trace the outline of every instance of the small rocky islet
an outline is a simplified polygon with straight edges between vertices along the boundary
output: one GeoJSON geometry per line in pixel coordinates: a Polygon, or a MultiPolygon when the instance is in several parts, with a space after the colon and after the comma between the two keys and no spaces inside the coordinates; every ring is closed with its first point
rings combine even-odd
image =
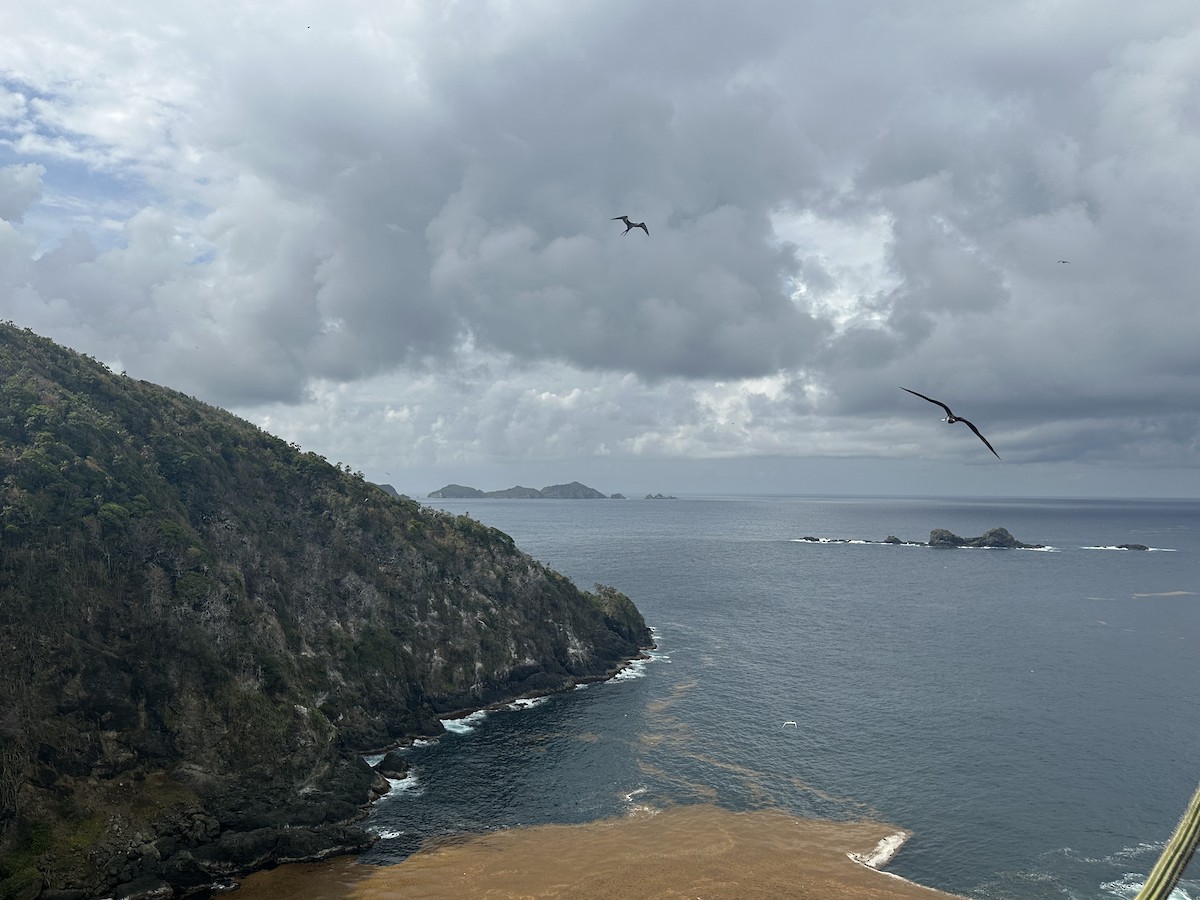
{"type": "MultiPolygon", "coordinates": [[[[866,539],[836,538],[821,538],[809,535],[796,539],[799,541],[813,543],[876,543],[943,548],[1040,549],[1046,549],[1046,545],[1025,543],[1018,540],[1004,527],[991,528],[981,536],[964,538],[946,529],[936,528],[932,530],[928,542],[903,540],[891,534],[881,541],[866,539]]],[[[1150,550],[1147,545],[1127,543],[1116,545],[1116,549],[1129,550],[1150,550]]]]}

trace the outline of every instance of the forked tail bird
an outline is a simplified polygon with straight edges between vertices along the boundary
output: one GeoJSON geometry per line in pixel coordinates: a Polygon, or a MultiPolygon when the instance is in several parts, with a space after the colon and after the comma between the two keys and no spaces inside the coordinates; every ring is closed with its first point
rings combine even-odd
{"type": "Polygon", "coordinates": [[[631,222],[627,215],[621,215],[623,216],[613,217],[614,222],[617,220],[625,222],[626,228],[622,235],[626,234],[631,230],[635,228],[641,228],[648,236],[649,232],[644,222],[631,222]]]}
{"type": "Polygon", "coordinates": [[[902,387],[900,388],[944,409],[946,413],[944,420],[948,424],[959,422],[966,424],[971,430],[988,448],[999,460],[999,455],[989,442],[972,422],[960,416],[956,416],[946,404],[918,392],[902,387]]]}

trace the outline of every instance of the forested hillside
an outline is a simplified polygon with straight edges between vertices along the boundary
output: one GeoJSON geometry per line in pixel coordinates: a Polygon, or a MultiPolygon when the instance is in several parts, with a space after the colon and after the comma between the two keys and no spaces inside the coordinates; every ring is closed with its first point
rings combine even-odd
{"type": "Polygon", "coordinates": [[[44,887],[76,889],[82,897],[126,883],[184,889],[207,884],[214,875],[359,844],[367,837],[350,825],[377,780],[358,752],[442,729],[435,714],[602,676],[650,642],[643,620],[629,599],[608,587],[586,593],[518,550],[509,537],[472,520],[422,508],[228,413],[168,389],[112,373],[103,364],[5,323],[0,345],[0,897],[34,897],[44,887]]]}

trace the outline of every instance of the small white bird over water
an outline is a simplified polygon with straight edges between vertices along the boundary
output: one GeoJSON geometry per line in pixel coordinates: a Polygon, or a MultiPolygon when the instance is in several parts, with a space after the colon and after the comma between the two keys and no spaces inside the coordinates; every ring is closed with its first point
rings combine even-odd
{"type": "Polygon", "coordinates": [[[625,230],[622,234],[626,234],[631,230],[635,228],[641,228],[648,236],[649,232],[644,222],[631,222],[627,215],[621,215],[623,216],[613,217],[614,221],[619,220],[624,222],[626,226],[625,230]]]}
{"type": "Polygon", "coordinates": [[[789,726],[798,728],[797,722],[793,721],[786,721],[783,723],[783,727],[787,727],[789,726]]]}

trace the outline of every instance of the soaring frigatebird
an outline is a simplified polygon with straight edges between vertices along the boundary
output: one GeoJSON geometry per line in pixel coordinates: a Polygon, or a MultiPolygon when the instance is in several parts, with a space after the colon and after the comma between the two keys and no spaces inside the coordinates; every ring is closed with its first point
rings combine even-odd
{"type": "Polygon", "coordinates": [[[988,440],[984,437],[973,423],[962,417],[956,416],[946,404],[918,392],[906,388],[900,387],[904,390],[943,408],[947,414],[944,420],[948,424],[959,422],[965,423],[999,460],[999,455],[992,446],[988,440]]]}
{"type": "Polygon", "coordinates": [[[623,235],[635,228],[641,228],[648,236],[649,232],[644,222],[631,222],[627,215],[621,215],[623,216],[613,217],[612,221],[619,220],[624,222],[626,226],[625,232],[623,232],[623,235]]]}

